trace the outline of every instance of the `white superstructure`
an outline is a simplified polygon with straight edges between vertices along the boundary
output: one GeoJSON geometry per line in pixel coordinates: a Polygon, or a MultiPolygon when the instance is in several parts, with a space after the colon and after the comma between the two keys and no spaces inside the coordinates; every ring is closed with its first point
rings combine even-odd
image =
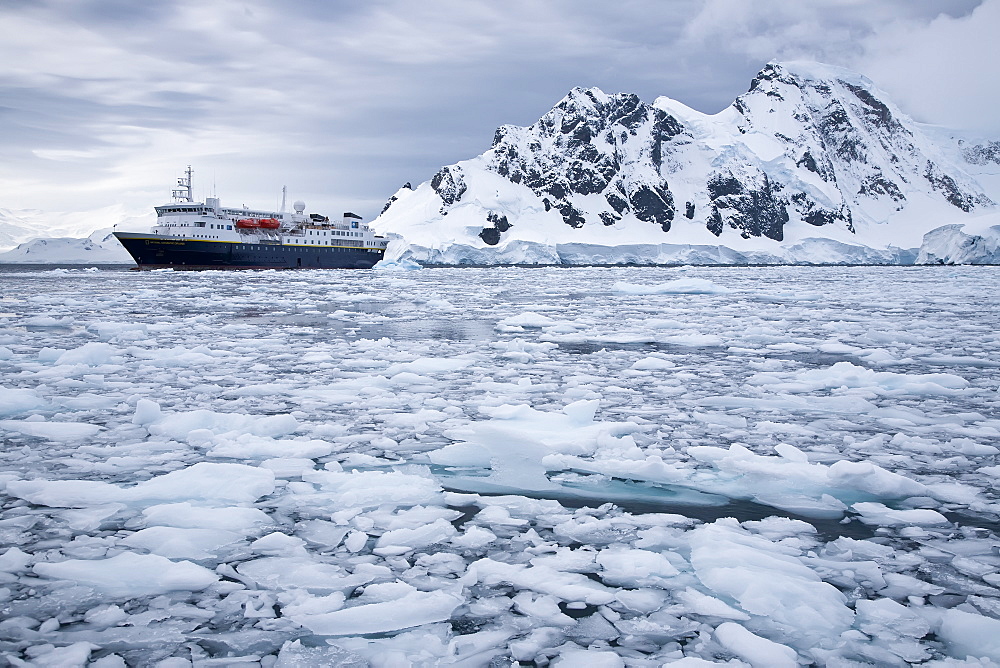
{"type": "Polygon", "coordinates": [[[222,207],[219,198],[206,198],[204,203],[194,201],[192,191],[193,171],[189,165],[184,177],[178,178],[177,185],[173,190],[171,203],[155,207],[157,218],[151,233],[160,237],[226,242],[241,244],[276,244],[296,246],[316,246],[385,249],[388,240],[377,235],[358,215],[348,212],[344,213],[342,220],[334,222],[327,217],[317,214],[305,214],[305,204],[299,200],[293,204],[294,212],[272,211],[222,207]]]}

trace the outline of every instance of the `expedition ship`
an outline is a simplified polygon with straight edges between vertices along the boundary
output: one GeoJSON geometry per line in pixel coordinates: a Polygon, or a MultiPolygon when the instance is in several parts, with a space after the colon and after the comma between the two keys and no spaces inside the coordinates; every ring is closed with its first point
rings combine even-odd
{"type": "Polygon", "coordinates": [[[285,213],[284,194],[280,212],[221,207],[219,198],[206,198],[204,203],[193,201],[192,172],[190,165],[172,192],[172,202],[155,208],[158,220],[149,233],[114,232],[115,236],[137,263],[139,269],[173,268],[200,269],[370,268],[383,258],[388,241],[363,224],[360,216],[347,211],[341,221],[331,222],[329,218],[315,213],[305,214],[305,204],[299,200],[293,204],[294,213],[285,213]]]}

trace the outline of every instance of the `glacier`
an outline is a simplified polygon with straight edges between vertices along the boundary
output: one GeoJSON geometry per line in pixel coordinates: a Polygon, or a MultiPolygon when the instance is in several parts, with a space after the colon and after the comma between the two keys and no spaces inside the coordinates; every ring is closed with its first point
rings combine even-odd
{"type": "Polygon", "coordinates": [[[985,666],[1000,663],[1000,501],[1000,302],[1000,276],[994,266],[423,268],[404,262],[373,271],[201,272],[0,268],[0,657],[18,666],[497,666],[501,665],[698,666],[985,666]]]}

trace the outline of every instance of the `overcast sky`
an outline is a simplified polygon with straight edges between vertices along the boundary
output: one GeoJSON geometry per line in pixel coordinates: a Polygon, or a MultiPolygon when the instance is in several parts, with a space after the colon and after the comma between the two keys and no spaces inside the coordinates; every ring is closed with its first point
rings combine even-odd
{"type": "Polygon", "coordinates": [[[370,221],[400,184],[425,182],[441,167],[485,152],[499,124],[531,125],[575,86],[638,94],[647,103],[664,94],[708,114],[720,111],[746,90],[754,74],[769,60],[811,59],[848,67],[868,76],[916,120],[981,131],[1000,139],[1000,0],[503,0],[368,0],[1,0],[0,11],[0,208],[82,211],[119,203],[140,211],[168,200],[173,179],[189,164],[194,165],[196,198],[210,195],[213,183],[224,204],[275,207],[282,185],[288,185],[290,200],[305,199],[309,210],[332,214],[352,209],[370,221]]]}

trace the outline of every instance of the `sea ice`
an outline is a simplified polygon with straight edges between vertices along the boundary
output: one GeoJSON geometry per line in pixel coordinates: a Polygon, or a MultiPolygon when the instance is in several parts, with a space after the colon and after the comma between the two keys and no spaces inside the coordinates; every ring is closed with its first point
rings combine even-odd
{"type": "Polygon", "coordinates": [[[0,662],[29,665],[499,665],[516,661],[546,665],[989,665],[998,661],[1000,562],[995,550],[1000,513],[999,274],[989,267],[743,267],[444,268],[415,272],[5,272],[4,318],[0,318],[0,609],[0,662]]]}

